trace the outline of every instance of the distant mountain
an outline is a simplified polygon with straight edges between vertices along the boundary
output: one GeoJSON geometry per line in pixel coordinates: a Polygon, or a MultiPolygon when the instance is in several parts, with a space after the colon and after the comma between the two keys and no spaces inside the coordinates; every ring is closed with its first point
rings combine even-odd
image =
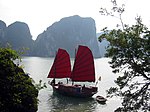
{"type": "Polygon", "coordinates": [[[92,51],[94,55],[94,57],[100,57],[100,54],[98,45],[98,41],[96,37],[96,32],[95,21],[91,18],[82,18],[79,16],[70,16],[72,17],[67,17],[62,19],[58,22],[56,22],[49,27],[48,26],[47,30],[40,34],[37,38],[35,42],[33,54],[31,55],[38,56],[53,56],[55,55],[58,48],[62,48],[66,49],[69,53],[71,57],[74,57],[75,55],[75,47],[76,49],[78,45],[85,45],[89,47],[92,51]]]}
{"type": "Polygon", "coordinates": [[[6,27],[6,23],[4,21],[0,20],[0,29],[5,29],[6,27]]]}
{"type": "MultiPolygon", "coordinates": [[[[8,26],[7,31],[6,37],[8,41],[8,42],[12,44],[14,49],[19,49],[23,47],[28,48],[31,50],[33,46],[33,42],[31,34],[29,28],[27,24],[22,22],[16,22],[8,26]]],[[[30,53],[31,52],[27,53],[30,54],[30,53]]]]}
{"type": "Polygon", "coordinates": [[[99,44],[98,40],[96,36],[96,30],[95,23],[94,19],[90,18],[83,18],[79,16],[75,15],[70,17],[62,18],[60,21],[56,22],[47,28],[43,33],[39,34],[36,40],[32,40],[32,36],[31,35],[30,30],[27,24],[23,22],[18,22],[18,21],[11,24],[7,27],[5,23],[6,22],[4,22],[0,20],[0,46],[6,46],[7,42],[11,44],[13,49],[17,50],[21,48],[29,48],[25,55],[32,56],[51,56],[51,57],[55,56],[56,52],[58,48],[63,48],[67,50],[71,57],[75,57],[75,50],[78,46],[79,45],[85,45],[89,47],[92,51],[94,55],[94,57],[100,57],[101,52],[99,49],[99,44]]]}
{"type": "MultiPolygon", "coordinates": [[[[104,57],[106,53],[106,50],[109,44],[109,42],[105,39],[104,39],[100,42],[98,42],[99,47],[100,51],[101,58],[102,57],[104,57]]],[[[103,32],[99,33],[97,33],[97,38],[99,38],[99,36],[103,34],[103,32]]]]}
{"type": "Polygon", "coordinates": [[[1,21],[0,22],[0,43],[3,47],[4,46],[8,43],[12,46],[13,49],[18,50],[24,47],[24,48],[28,48],[31,49],[27,51],[26,54],[26,55],[30,55],[32,47],[33,47],[33,44],[34,40],[33,42],[32,38],[29,28],[27,24],[22,22],[16,22],[12,24],[7,27],[5,23],[1,21]]]}
{"type": "Polygon", "coordinates": [[[6,41],[5,36],[6,30],[7,26],[6,28],[6,23],[0,20],[0,43],[3,47],[5,44],[4,42],[6,41]]]}

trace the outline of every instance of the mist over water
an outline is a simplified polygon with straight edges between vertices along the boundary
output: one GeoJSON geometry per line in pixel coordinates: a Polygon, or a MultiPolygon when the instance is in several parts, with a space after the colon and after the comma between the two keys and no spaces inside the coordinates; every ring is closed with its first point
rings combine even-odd
{"type": "MultiPolygon", "coordinates": [[[[48,81],[51,81],[51,79],[48,79],[47,76],[52,65],[54,58],[50,58],[32,57],[23,57],[22,59],[22,63],[21,63],[24,67],[25,72],[29,73],[30,75],[34,80],[37,84],[41,79],[43,83],[46,83],[47,87],[39,92],[39,97],[38,95],[39,101],[38,112],[112,112],[120,105],[120,99],[115,97],[111,99],[108,99],[108,100],[105,105],[102,105],[98,103],[95,99],[97,95],[101,95],[105,97],[106,97],[106,90],[110,88],[111,86],[115,86],[114,79],[116,79],[117,76],[116,75],[112,73],[112,70],[109,65],[108,62],[110,59],[106,58],[103,58],[95,59],[95,65],[96,79],[98,79],[100,75],[101,77],[101,81],[99,81],[97,85],[98,89],[98,93],[93,96],[93,97],[88,99],[84,99],[69,97],[64,96],[56,94],[54,94],[52,88],[48,83],[48,81]]],[[[65,83],[66,83],[66,79],[61,80],[65,83]]],[[[73,59],[71,59],[71,63],[73,66],[73,59]]],[[[92,86],[94,84],[93,82],[92,86]]],[[[82,82],[81,85],[83,84],[82,82]]]]}

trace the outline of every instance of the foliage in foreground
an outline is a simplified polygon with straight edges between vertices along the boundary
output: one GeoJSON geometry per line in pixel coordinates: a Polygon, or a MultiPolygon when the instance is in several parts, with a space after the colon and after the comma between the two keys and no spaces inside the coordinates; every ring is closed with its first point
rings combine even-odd
{"type": "Polygon", "coordinates": [[[138,112],[136,111],[141,110],[144,112],[150,111],[150,32],[147,27],[143,25],[141,19],[137,17],[137,24],[130,27],[126,25],[122,31],[121,29],[109,31],[106,29],[103,30],[105,33],[99,37],[100,42],[102,38],[106,38],[110,43],[109,47],[108,48],[106,56],[110,57],[113,59],[108,63],[110,63],[114,73],[117,73],[122,72],[123,74],[119,76],[115,82],[118,86],[119,87],[112,87],[107,91],[109,96],[111,97],[115,95],[118,96],[122,97],[123,101],[122,102],[122,106],[115,110],[117,111],[122,112],[132,112],[130,111],[138,112]]]}
{"type": "Polygon", "coordinates": [[[13,60],[18,59],[19,57],[16,51],[13,50],[9,48],[0,48],[0,92],[0,111],[3,112],[36,112],[37,110],[38,99],[37,98],[38,94],[38,90],[32,83],[32,79],[27,75],[25,73],[22,68],[19,67],[15,64],[14,64],[13,60]]]}

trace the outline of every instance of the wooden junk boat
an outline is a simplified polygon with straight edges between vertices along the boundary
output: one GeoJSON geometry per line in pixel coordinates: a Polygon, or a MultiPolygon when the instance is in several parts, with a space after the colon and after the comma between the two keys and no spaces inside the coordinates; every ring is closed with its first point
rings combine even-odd
{"type": "Polygon", "coordinates": [[[50,84],[52,87],[54,92],[60,93],[60,94],[69,96],[85,98],[91,97],[95,94],[97,93],[97,87],[93,86],[88,86],[82,85],[84,86],[74,84],[74,82],[95,82],[95,74],[94,59],[91,51],[87,46],[83,46],[79,45],[78,50],[75,57],[74,65],[72,71],[71,70],[70,56],[69,55],[66,50],[62,49],[59,48],[54,60],[53,64],[48,75],[48,78],[53,78],[53,79],[50,84]],[[73,84],[71,84],[65,83],[67,84],[59,83],[60,82],[56,83],[54,80],[60,78],[67,78],[71,79],[72,83],[73,84]]]}

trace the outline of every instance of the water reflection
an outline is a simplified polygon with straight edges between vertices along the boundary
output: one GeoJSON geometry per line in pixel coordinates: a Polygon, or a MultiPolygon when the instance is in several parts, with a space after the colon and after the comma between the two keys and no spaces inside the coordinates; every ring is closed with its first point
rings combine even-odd
{"type": "Polygon", "coordinates": [[[53,94],[49,96],[49,101],[48,99],[49,104],[51,107],[50,112],[93,112],[95,109],[97,104],[95,100],[93,99],[95,98],[77,98],[65,96],[63,96],[59,94],[53,93],[53,94]]]}

